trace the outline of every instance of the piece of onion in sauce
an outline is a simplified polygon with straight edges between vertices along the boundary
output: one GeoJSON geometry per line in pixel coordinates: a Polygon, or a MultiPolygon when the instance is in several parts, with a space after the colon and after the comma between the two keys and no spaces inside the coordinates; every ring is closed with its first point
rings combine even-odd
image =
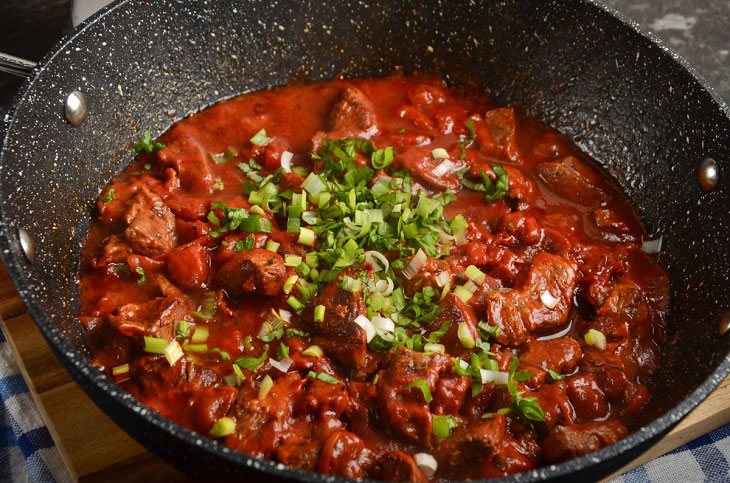
{"type": "Polygon", "coordinates": [[[493,383],[497,385],[506,385],[508,382],[509,375],[507,372],[488,370],[484,369],[480,369],[482,383],[493,383]]]}
{"type": "Polygon", "coordinates": [[[368,343],[370,342],[375,335],[375,328],[371,321],[367,317],[363,315],[359,315],[355,318],[354,322],[360,326],[366,333],[366,339],[368,343]]]}
{"type": "Polygon", "coordinates": [[[641,246],[641,251],[647,254],[651,255],[660,253],[662,248],[663,236],[660,236],[656,239],[652,240],[644,241],[641,246]]]}
{"type": "Polygon", "coordinates": [[[289,173],[292,172],[291,163],[291,161],[293,157],[293,153],[292,153],[288,151],[283,151],[280,158],[281,163],[281,167],[283,168],[285,172],[289,173]]]}
{"type": "Polygon", "coordinates": [[[542,293],[540,297],[541,301],[546,308],[552,309],[558,304],[559,300],[559,299],[554,297],[550,292],[546,290],[542,293]]]}
{"type": "Polygon", "coordinates": [[[283,373],[287,373],[293,362],[292,360],[287,358],[283,358],[278,361],[270,357],[269,361],[270,365],[278,370],[283,373]]]}
{"type": "Polygon", "coordinates": [[[431,478],[435,473],[438,467],[437,462],[433,456],[427,453],[418,453],[413,456],[416,464],[426,478],[431,478]]]}
{"type": "Polygon", "coordinates": [[[427,261],[427,256],[423,250],[419,248],[419,249],[416,253],[412,258],[408,265],[403,269],[403,276],[409,280],[413,278],[420,270],[427,261]]]}

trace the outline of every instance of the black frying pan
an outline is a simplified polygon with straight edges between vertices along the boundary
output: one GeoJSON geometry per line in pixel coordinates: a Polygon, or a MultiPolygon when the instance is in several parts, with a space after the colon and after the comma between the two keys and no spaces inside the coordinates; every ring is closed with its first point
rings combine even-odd
{"type": "Polygon", "coordinates": [[[311,79],[329,79],[341,72],[351,76],[383,75],[394,70],[442,72],[452,84],[472,81],[490,88],[497,103],[517,103],[570,137],[605,166],[634,201],[649,233],[665,237],[661,260],[672,282],[671,312],[661,368],[652,381],[652,399],[629,437],[594,454],[508,478],[512,482],[567,478],[596,479],[616,470],[650,446],[693,408],[728,374],[730,339],[717,330],[728,307],[730,192],[722,181],[710,192],[701,191],[697,181],[698,166],[707,156],[716,159],[721,169],[730,157],[730,111],[698,74],[654,37],[614,11],[588,0],[423,1],[420,5],[392,0],[335,2],[279,0],[233,1],[125,0],[104,9],[55,46],[28,78],[2,123],[3,146],[0,155],[0,251],[18,292],[56,355],[93,400],[124,429],[154,452],[189,473],[203,477],[224,476],[274,477],[307,481],[336,481],[332,477],[295,470],[237,453],[161,418],[118,389],[85,360],[85,339],[76,318],[78,253],[100,188],[132,159],[131,140],[150,129],[156,137],[174,121],[217,101],[245,91],[311,79]],[[77,128],[65,119],[63,106],[68,94],[77,89],[88,99],[88,118],[77,128]],[[18,239],[19,229],[26,230],[35,245],[35,263],[28,263],[18,239]]]}

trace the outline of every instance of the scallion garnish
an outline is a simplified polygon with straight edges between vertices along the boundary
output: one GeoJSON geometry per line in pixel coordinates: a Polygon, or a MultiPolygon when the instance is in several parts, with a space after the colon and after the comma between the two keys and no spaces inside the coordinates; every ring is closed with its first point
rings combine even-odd
{"type": "Polygon", "coordinates": [[[423,396],[426,403],[430,403],[432,400],[432,396],[429,385],[428,381],[421,379],[417,379],[405,386],[405,389],[418,388],[421,392],[423,396]]]}

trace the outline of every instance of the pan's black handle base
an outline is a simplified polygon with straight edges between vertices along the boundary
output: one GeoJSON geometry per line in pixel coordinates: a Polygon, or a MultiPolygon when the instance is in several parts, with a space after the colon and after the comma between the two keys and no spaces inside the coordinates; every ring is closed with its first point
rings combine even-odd
{"type": "Polygon", "coordinates": [[[37,65],[37,63],[24,59],[0,52],[0,72],[11,74],[20,77],[27,77],[30,73],[37,65]]]}

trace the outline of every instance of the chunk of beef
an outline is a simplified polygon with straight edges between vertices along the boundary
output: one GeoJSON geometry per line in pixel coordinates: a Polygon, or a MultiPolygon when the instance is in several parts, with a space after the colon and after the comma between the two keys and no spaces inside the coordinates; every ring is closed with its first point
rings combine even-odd
{"type": "Polygon", "coordinates": [[[273,386],[265,396],[261,398],[257,397],[258,389],[258,383],[252,383],[242,389],[242,395],[238,398],[234,412],[236,419],[236,431],[226,438],[226,445],[234,449],[258,458],[269,458],[289,432],[295,396],[302,390],[306,382],[298,373],[289,373],[281,377],[277,377],[273,382],[273,386]]]}
{"type": "Polygon", "coordinates": [[[567,156],[561,160],[539,164],[536,169],[540,177],[553,192],[570,201],[584,206],[597,206],[606,201],[607,195],[599,186],[600,178],[598,174],[574,156],[567,156]]]}
{"type": "Polygon", "coordinates": [[[513,108],[498,108],[487,111],[484,115],[483,123],[475,123],[477,137],[477,141],[481,146],[481,150],[487,154],[499,157],[506,157],[512,161],[521,163],[522,159],[517,144],[517,119],[513,108]]]}
{"type": "Polygon", "coordinates": [[[427,480],[410,455],[398,450],[387,453],[379,458],[371,468],[368,473],[371,478],[384,481],[415,483],[425,483],[427,480]]]}
{"type": "Polygon", "coordinates": [[[177,172],[182,189],[193,194],[210,194],[215,180],[214,174],[205,148],[197,138],[196,127],[191,125],[179,124],[171,129],[168,138],[173,140],[157,153],[158,159],[162,165],[171,167],[177,172]]]}
{"type": "Polygon", "coordinates": [[[544,443],[544,455],[548,461],[555,463],[587,454],[598,450],[606,446],[613,444],[627,435],[628,431],[621,423],[613,421],[606,422],[578,424],[553,427],[544,443]]]}
{"type": "Polygon", "coordinates": [[[245,293],[255,292],[265,295],[273,296],[280,293],[286,280],[286,268],[282,257],[278,254],[268,250],[258,248],[251,250],[245,250],[235,254],[232,258],[223,264],[217,274],[217,283],[233,297],[239,296],[245,293]]]}
{"type": "Polygon", "coordinates": [[[121,334],[128,336],[148,336],[171,339],[174,328],[175,322],[182,319],[187,315],[189,308],[185,302],[178,298],[166,297],[160,297],[141,304],[129,303],[118,308],[114,315],[109,316],[109,323],[121,334]]]}
{"type": "Polygon", "coordinates": [[[525,342],[531,333],[543,331],[558,327],[566,322],[572,305],[572,298],[576,283],[577,271],[575,263],[559,256],[542,252],[534,257],[533,262],[522,288],[504,293],[500,292],[487,296],[487,313],[490,323],[499,327],[501,331],[498,341],[504,344],[515,346],[525,342]],[[541,295],[545,292],[549,292],[551,296],[557,299],[556,305],[551,309],[542,302],[541,295]]]}
{"type": "Polygon", "coordinates": [[[210,257],[206,248],[200,245],[195,244],[193,245],[187,245],[174,249],[168,254],[167,261],[167,267],[173,281],[178,285],[186,289],[201,288],[207,284],[210,273],[210,257]]]}
{"type": "Polygon", "coordinates": [[[124,240],[120,235],[111,235],[103,246],[100,254],[95,264],[96,268],[113,263],[125,263],[128,257],[133,254],[132,248],[124,240]]]}
{"type": "Polygon", "coordinates": [[[585,350],[580,368],[586,373],[595,375],[599,387],[608,401],[610,401],[613,414],[617,416],[628,416],[638,411],[648,400],[648,389],[642,384],[635,381],[638,370],[636,362],[629,357],[607,351],[585,350]]]}
{"type": "Polygon", "coordinates": [[[419,147],[406,147],[405,149],[398,151],[395,157],[394,164],[400,168],[410,170],[411,175],[418,181],[433,188],[441,190],[450,189],[455,191],[460,188],[460,181],[456,173],[463,165],[457,160],[452,160],[453,168],[442,174],[435,174],[439,172],[433,173],[443,161],[434,159],[430,151],[419,147]]]}
{"type": "Polygon", "coordinates": [[[465,479],[480,478],[480,462],[483,458],[493,456],[506,436],[506,420],[504,415],[496,414],[491,418],[480,423],[457,429],[446,439],[435,448],[433,455],[438,463],[437,476],[448,476],[448,478],[465,479]]]}
{"type": "Polygon", "coordinates": [[[440,373],[453,366],[452,360],[448,357],[438,354],[430,356],[403,347],[399,347],[394,353],[389,354],[390,358],[385,363],[385,369],[379,372],[378,387],[378,406],[381,417],[391,431],[401,436],[424,446],[429,446],[431,442],[432,430],[432,417],[429,405],[425,400],[423,392],[417,386],[405,388],[416,380],[422,380],[427,383],[431,392],[435,391],[438,378],[440,373]]]}
{"type": "Polygon", "coordinates": [[[353,433],[345,431],[337,431],[329,436],[324,442],[316,468],[319,472],[341,476],[346,478],[361,479],[365,477],[365,468],[371,465],[374,455],[365,445],[361,438],[353,433]]]}
{"type": "Polygon", "coordinates": [[[607,337],[616,338],[627,338],[637,326],[647,323],[650,316],[650,311],[644,297],[642,289],[630,279],[623,279],[614,285],[608,297],[597,312],[592,327],[604,333],[607,337]]]}
{"type": "Polygon", "coordinates": [[[533,245],[539,243],[542,237],[542,230],[539,224],[535,218],[523,212],[517,212],[507,213],[501,217],[500,222],[501,230],[516,237],[519,242],[525,245],[533,245]]]}
{"type": "MultiPolygon", "coordinates": [[[[314,305],[322,305],[326,308],[323,322],[316,323],[312,322],[311,327],[313,335],[313,342],[323,348],[328,355],[346,367],[361,368],[366,365],[366,356],[367,342],[365,330],[353,321],[359,316],[366,313],[366,308],[361,292],[352,292],[339,288],[342,278],[347,273],[343,273],[326,287],[324,291],[315,299],[314,305]]],[[[311,316],[305,319],[312,320],[311,316]]]]}
{"type": "Polygon", "coordinates": [[[536,340],[528,342],[526,346],[526,350],[521,359],[521,363],[526,366],[538,367],[545,371],[552,370],[558,373],[564,373],[569,374],[573,372],[577,366],[582,356],[582,351],[579,343],[574,338],[567,336],[548,340],[536,340]]]}
{"type": "Polygon", "coordinates": [[[220,377],[213,371],[180,358],[172,367],[164,357],[149,355],[136,360],[130,366],[130,382],[125,385],[132,395],[143,403],[163,416],[176,422],[190,426],[196,431],[207,433],[217,419],[226,415],[230,409],[238,392],[236,388],[221,385],[220,377]],[[188,401],[185,405],[180,406],[179,401],[188,401]]]}
{"type": "Polygon", "coordinates": [[[126,240],[135,252],[143,255],[154,256],[167,252],[177,245],[177,236],[174,216],[167,206],[163,203],[161,198],[143,186],[133,199],[125,216],[125,221],[128,225],[125,231],[126,240]]]}
{"type": "Polygon", "coordinates": [[[592,220],[596,227],[607,232],[617,234],[624,234],[629,233],[629,228],[627,224],[615,211],[605,208],[598,208],[593,210],[592,215],[592,220]]]}
{"type": "Polygon", "coordinates": [[[460,298],[452,293],[449,293],[439,305],[443,311],[437,318],[428,328],[428,333],[438,330],[443,324],[448,322],[450,324],[447,332],[439,339],[439,343],[443,344],[447,352],[453,356],[469,358],[471,352],[471,348],[467,348],[459,341],[458,334],[458,329],[461,324],[466,324],[466,325],[475,342],[479,337],[477,326],[477,320],[473,310],[460,298]]]}
{"type": "Polygon", "coordinates": [[[583,420],[588,421],[603,418],[608,414],[609,408],[608,402],[602,389],[599,387],[598,380],[595,374],[578,374],[567,379],[567,393],[577,416],[583,420]]]}
{"type": "Polygon", "coordinates": [[[337,419],[347,410],[351,403],[351,400],[346,387],[344,384],[330,384],[317,380],[311,380],[304,395],[297,403],[295,407],[295,414],[308,414],[319,415],[323,418],[332,418],[337,419]]]}
{"type": "Polygon", "coordinates": [[[449,414],[454,415],[458,414],[465,399],[468,391],[471,385],[471,379],[466,376],[462,376],[454,373],[441,376],[438,380],[436,390],[433,395],[433,400],[432,405],[434,414],[441,415],[449,414]]]}
{"type": "Polygon", "coordinates": [[[345,132],[351,135],[356,134],[364,134],[370,136],[376,133],[378,129],[373,105],[363,92],[354,87],[346,87],[342,92],[339,99],[335,104],[330,112],[328,120],[330,131],[345,132]]]}
{"type": "Polygon", "coordinates": [[[573,409],[571,405],[566,391],[567,387],[565,381],[556,381],[555,383],[543,385],[536,391],[528,395],[536,397],[539,404],[545,416],[545,421],[540,425],[547,430],[559,423],[573,423],[573,409]]]}

